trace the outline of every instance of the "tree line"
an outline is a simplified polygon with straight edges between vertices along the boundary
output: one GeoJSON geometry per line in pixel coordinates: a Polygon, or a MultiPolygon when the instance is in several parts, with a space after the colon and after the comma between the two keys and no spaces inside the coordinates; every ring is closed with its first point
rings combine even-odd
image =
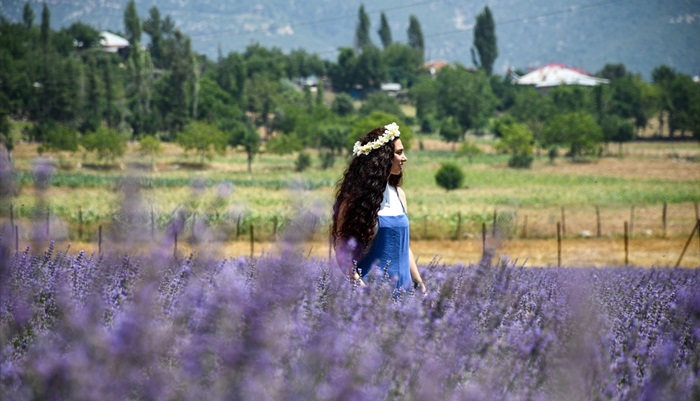
{"type": "Polygon", "coordinates": [[[203,160],[231,146],[246,151],[250,167],[263,142],[267,151],[279,153],[300,152],[306,147],[323,148],[322,159],[325,168],[369,128],[397,120],[410,147],[411,126],[425,133],[438,132],[447,142],[463,142],[459,150],[468,153],[475,148],[464,140],[466,132],[491,132],[500,138],[497,150],[511,154],[512,167],[529,167],[534,148],[549,149],[551,155],[563,147],[571,157],[599,156],[605,143],[630,141],[654,119],[672,135],[700,137],[700,87],[690,77],[662,64],[654,70],[649,83],[620,64],[606,64],[596,75],[609,79],[611,84],[593,87],[559,86],[545,93],[513,83],[511,75],[493,75],[493,64],[498,56],[496,26],[488,6],[476,17],[471,53],[474,66],[451,64],[432,74],[424,66],[425,42],[418,17],[410,16],[405,42],[395,41],[386,14],[382,12],[376,32],[362,4],[359,8],[353,45],[340,48],[335,62],[299,49],[288,52],[251,43],[243,52],[221,53],[214,61],[194,51],[189,37],[180,31],[170,16],[163,17],[154,5],[143,19],[131,0],[125,9],[123,33],[131,45],[120,53],[106,53],[100,45],[100,32],[81,21],[56,31],[50,28],[51,12],[44,2],[38,26],[31,5],[25,4],[22,22],[14,23],[0,18],[0,132],[3,144],[11,153],[15,139],[39,142],[41,151],[76,151],[81,147],[107,161],[123,155],[128,140],[140,140],[142,153],[152,155],[158,151],[160,141],[174,141],[203,160]],[[393,97],[380,90],[382,82],[400,83],[407,96],[393,97]],[[29,121],[20,139],[10,135],[11,121],[29,121]],[[403,114],[401,101],[415,106],[415,117],[403,114]],[[298,85],[298,79],[316,77],[312,85],[298,85]],[[372,41],[375,32],[381,45],[372,41]]]}

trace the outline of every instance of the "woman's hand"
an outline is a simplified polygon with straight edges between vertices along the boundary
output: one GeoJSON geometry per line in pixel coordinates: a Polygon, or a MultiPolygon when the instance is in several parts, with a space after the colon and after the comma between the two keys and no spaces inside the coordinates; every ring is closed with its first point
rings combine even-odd
{"type": "Polygon", "coordinates": [[[427,296],[428,292],[427,288],[422,280],[418,282],[414,282],[414,289],[416,289],[420,291],[423,296],[427,296]]]}

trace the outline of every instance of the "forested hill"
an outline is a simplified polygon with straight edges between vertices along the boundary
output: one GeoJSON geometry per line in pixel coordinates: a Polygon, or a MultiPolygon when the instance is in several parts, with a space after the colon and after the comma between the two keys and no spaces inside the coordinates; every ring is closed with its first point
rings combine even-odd
{"type": "MultiPolygon", "coordinates": [[[[395,41],[406,42],[406,32],[410,14],[418,17],[426,43],[426,58],[452,60],[471,66],[472,28],[477,14],[488,4],[496,22],[499,54],[493,72],[502,73],[510,66],[523,70],[555,61],[595,72],[608,63],[622,63],[631,71],[640,73],[647,79],[654,67],[664,64],[689,75],[700,75],[700,52],[697,41],[700,36],[700,2],[693,0],[509,0],[473,1],[455,0],[431,1],[375,0],[371,2],[355,0],[317,0],[309,3],[290,0],[143,0],[136,2],[139,15],[145,20],[149,9],[155,5],[163,15],[170,15],[178,27],[191,37],[196,51],[215,59],[218,52],[240,51],[253,42],[286,50],[300,48],[335,61],[338,47],[352,46],[359,5],[364,3],[371,20],[374,44],[380,44],[377,32],[381,10],[385,12],[395,41]]],[[[38,20],[43,1],[49,5],[53,29],[69,26],[78,21],[103,29],[119,32],[124,31],[123,14],[128,0],[30,0],[38,20]]],[[[21,21],[25,0],[1,0],[0,13],[10,21],[21,21]]]]}

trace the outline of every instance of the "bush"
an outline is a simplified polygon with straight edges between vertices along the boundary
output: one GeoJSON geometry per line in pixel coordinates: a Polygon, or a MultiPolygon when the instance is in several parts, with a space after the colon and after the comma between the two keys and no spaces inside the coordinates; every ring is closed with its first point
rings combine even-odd
{"type": "Polygon", "coordinates": [[[325,151],[320,153],[321,165],[322,169],[326,170],[327,169],[333,167],[335,160],[335,155],[330,151],[325,151]]]}
{"type": "Polygon", "coordinates": [[[295,165],[295,169],[297,172],[301,172],[305,170],[311,166],[311,156],[308,154],[304,152],[300,152],[296,161],[295,165]]]}
{"type": "Polygon", "coordinates": [[[508,162],[508,166],[514,168],[530,168],[534,159],[534,158],[531,154],[523,153],[516,153],[511,156],[508,162]]]}
{"type": "Polygon", "coordinates": [[[441,187],[449,191],[462,187],[464,179],[464,174],[460,168],[456,164],[450,163],[444,163],[438,171],[435,176],[436,183],[441,187]]]}
{"type": "Polygon", "coordinates": [[[483,152],[477,145],[469,141],[466,141],[462,143],[457,152],[458,155],[467,157],[470,163],[471,163],[474,157],[482,154],[483,152]]]}

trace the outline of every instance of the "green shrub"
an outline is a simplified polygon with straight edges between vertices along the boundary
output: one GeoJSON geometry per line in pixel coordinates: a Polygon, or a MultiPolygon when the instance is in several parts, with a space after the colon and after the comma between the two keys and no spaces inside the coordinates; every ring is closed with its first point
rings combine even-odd
{"type": "Polygon", "coordinates": [[[462,170],[456,164],[450,163],[443,163],[440,168],[437,172],[435,176],[436,183],[441,187],[449,191],[462,187],[464,179],[464,174],[462,170]]]}
{"type": "Polygon", "coordinates": [[[325,151],[320,153],[321,165],[322,169],[325,170],[330,168],[333,167],[335,160],[335,155],[330,151],[325,151]]]}
{"type": "Polygon", "coordinates": [[[304,152],[300,152],[296,161],[295,165],[295,169],[297,172],[301,172],[305,170],[311,166],[311,156],[308,154],[304,152]]]}
{"type": "Polygon", "coordinates": [[[511,156],[508,162],[508,166],[514,168],[530,168],[534,159],[533,154],[523,153],[516,153],[511,156]]]}

